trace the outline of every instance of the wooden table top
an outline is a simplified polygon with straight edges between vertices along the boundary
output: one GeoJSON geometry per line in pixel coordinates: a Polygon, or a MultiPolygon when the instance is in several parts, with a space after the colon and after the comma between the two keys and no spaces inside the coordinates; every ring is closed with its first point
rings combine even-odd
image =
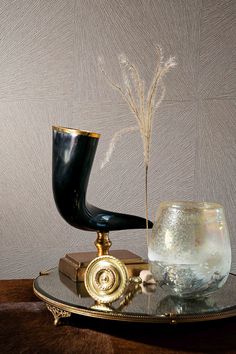
{"type": "Polygon", "coordinates": [[[98,354],[115,353],[161,353],[166,354],[179,353],[236,353],[236,318],[197,323],[170,325],[166,324],[148,324],[120,322],[96,319],[79,316],[70,319],[68,324],[56,327],[53,323],[53,317],[44,304],[35,297],[32,290],[32,280],[0,280],[0,353],[45,353],[49,354],[58,353],[94,353],[98,354]]]}

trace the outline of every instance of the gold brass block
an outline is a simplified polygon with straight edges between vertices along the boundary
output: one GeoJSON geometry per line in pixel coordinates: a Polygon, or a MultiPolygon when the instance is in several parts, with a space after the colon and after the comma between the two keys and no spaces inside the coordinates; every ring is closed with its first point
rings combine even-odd
{"type": "MultiPolygon", "coordinates": [[[[59,260],[59,271],[68,277],[75,282],[84,282],[84,274],[88,265],[93,259],[97,257],[97,252],[82,252],[80,253],[73,253],[67,254],[59,260]]],[[[128,277],[138,276],[142,270],[148,270],[149,268],[148,263],[144,261],[141,257],[127,250],[114,250],[110,251],[110,255],[121,260],[126,266],[128,274],[128,277]]]]}

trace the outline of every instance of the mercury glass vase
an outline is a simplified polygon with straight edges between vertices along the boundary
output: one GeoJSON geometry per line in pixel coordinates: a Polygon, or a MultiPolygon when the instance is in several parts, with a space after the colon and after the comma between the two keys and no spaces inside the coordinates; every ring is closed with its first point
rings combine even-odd
{"type": "Polygon", "coordinates": [[[149,236],[148,243],[148,256],[151,270],[156,281],[164,288],[177,296],[186,297],[200,297],[208,295],[224,285],[230,272],[231,262],[231,250],[228,229],[223,208],[220,204],[201,202],[172,201],[170,202],[162,202],[158,208],[157,217],[152,232],[149,236]]]}

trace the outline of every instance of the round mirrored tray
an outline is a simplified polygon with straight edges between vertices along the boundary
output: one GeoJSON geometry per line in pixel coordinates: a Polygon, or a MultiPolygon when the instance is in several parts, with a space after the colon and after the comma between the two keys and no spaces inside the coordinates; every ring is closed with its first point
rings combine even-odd
{"type": "Polygon", "coordinates": [[[83,282],[74,282],[58,271],[58,268],[54,268],[46,272],[41,272],[34,282],[34,291],[37,296],[46,303],[47,307],[52,312],[56,325],[62,317],[68,317],[72,314],[75,314],[111,320],[154,323],[168,323],[191,322],[213,320],[235,316],[236,314],[236,276],[231,273],[224,287],[213,294],[205,298],[197,299],[185,299],[170,295],[160,287],[154,285],[146,287],[141,284],[132,289],[114,303],[107,305],[99,305],[89,296],[83,282]]]}

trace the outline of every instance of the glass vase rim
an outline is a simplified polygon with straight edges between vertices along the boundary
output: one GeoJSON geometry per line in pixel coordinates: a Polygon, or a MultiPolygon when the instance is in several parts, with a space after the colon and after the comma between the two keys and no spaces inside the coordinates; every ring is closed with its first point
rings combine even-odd
{"type": "Polygon", "coordinates": [[[222,205],[221,204],[216,202],[200,201],[191,201],[175,200],[172,200],[168,201],[162,201],[159,206],[160,208],[167,207],[179,209],[196,209],[203,210],[207,209],[207,210],[211,209],[215,210],[216,209],[224,209],[222,205]]]}
{"type": "Polygon", "coordinates": [[[82,135],[95,138],[100,138],[101,134],[94,132],[86,130],[82,130],[80,129],[67,127],[54,125],[53,124],[52,129],[53,131],[57,131],[70,134],[77,135],[82,135]]]}

